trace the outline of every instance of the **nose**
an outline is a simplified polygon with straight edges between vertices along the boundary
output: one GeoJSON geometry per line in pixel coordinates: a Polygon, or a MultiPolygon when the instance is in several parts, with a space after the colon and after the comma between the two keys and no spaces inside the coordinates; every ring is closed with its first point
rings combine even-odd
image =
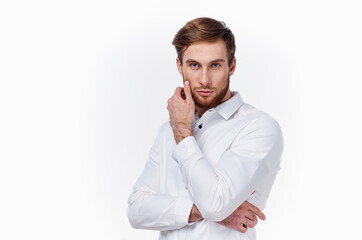
{"type": "Polygon", "coordinates": [[[199,81],[202,86],[203,87],[205,88],[210,86],[211,84],[211,80],[210,71],[209,73],[208,69],[203,69],[202,74],[202,75],[199,81]]]}

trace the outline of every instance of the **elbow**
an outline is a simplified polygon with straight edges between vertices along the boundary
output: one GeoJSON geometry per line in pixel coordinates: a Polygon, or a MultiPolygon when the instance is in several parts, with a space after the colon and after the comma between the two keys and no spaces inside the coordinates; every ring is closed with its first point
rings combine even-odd
{"type": "Polygon", "coordinates": [[[143,228],[144,221],[140,212],[141,205],[140,205],[143,199],[143,193],[138,191],[134,191],[130,196],[128,200],[128,204],[127,213],[128,220],[131,226],[136,229],[143,229],[144,227],[143,228]]]}
{"type": "Polygon", "coordinates": [[[128,207],[127,212],[128,220],[130,224],[132,227],[137,229],[138,228],[138,224],[135,217],[132,216],[134,215],[132,215],[130,207],[128,207]]]}
{"type": "Polygon", "coordinates": [[[138,222],[133,219],[129,217],[128,217],[130,225],[135,229],[140,229],[140,226],[138,222]]]}
{"type": "Polygon", "coordinates": [[[129,220],[130,224],[132,227],[132,228],[137,229],[144,229],[142,227],[138,222],[129,220]]]}
{"type": "Polygon", "coordinates": [[[127,210],[127,214],[129,222],[132,227],[136,229],[140,229],[141,228],[141,224],[138,220],[139,218],[137,217],[135,212],[133,208],[135,207],[131,205],[130,205],[127,210]]]}

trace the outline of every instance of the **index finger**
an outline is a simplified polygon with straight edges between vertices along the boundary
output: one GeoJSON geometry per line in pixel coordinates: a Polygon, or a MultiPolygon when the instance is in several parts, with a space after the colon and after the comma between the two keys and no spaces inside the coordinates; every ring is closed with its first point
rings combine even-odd
{"type": "Polygon", "coordinates": [[[175,91],[173,96],[171,97],[174,98],[185,98],[183,96],[183,92],[184,92],[182,87],[177,87],[175,91]]]}
{"type": "Polygon", "coordinates": [[[189,81],[185,81],[184,84],[184,92],[186,97],[186,101],[194,100],[192,98],[192,96],[191,90],[190,83],[189,81]]]}
{"type": "Polygon", "coordinates": [[[182,87],[177,87],[175,90],[174,95],[177,95],[178,96],[182,93],[183,89],[182,87]]]}
{"type": "Polygon", "coordinates": [[[249,211],[250,211],[259,217],[260,219],[265,220],[266,218],[266,216],[261,212],[259,208],[250,203],[246,201],[245,204],[249,211]]]}

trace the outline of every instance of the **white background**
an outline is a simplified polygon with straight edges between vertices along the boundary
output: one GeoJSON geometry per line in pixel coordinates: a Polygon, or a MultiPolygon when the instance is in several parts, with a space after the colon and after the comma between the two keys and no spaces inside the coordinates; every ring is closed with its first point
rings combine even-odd
{"type": "Polygon", "coordinates": [[[267,112],[279,122],[283,131],[285,146],[281,168],[265,210],[267,221],[257,224],[258,239],[361,239],[360,227],[362,194],[360,189],[361,175],[362,122],[361,105],[362,59],[361,8],[356,1],[135,1],[71,1],[1,1],[0,8],[0,239],[157,239],[158,232],[131,229],[126,216],[127,198],[147,158],[147,154],[160,125],[169,119],[165,102],[182,83],[175,66],[176,54],[171,42],[175,34],[187,21],[200,16],[212,17],[226,22],[236,37],[237,70],[231,80],[231,88],[240,92],[244,101],[267,112]]]}

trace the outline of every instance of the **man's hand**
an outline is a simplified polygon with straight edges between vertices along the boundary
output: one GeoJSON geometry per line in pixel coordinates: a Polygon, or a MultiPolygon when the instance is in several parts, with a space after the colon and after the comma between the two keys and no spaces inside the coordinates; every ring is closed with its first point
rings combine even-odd
{"type": "Polygon", "coordinates": [[[194,118],[195,112],[195,105],[192,96],[189,82],[185,80],[184,88],[178,87],[175,92],[173,96],[168,100],[168,104],[167,108],[169,112],[171,126],[173,130],[175,139],[177,144],[185,138],[192,135],[191,124],[194,118]]]}
{"type": "Polygon", "coordinates": [[[260,211],[260,209],[246,201],[244,201],[242,205],[241,205],[230,215],[225,219],[223,221],[219,222],[218,223],[222,225],[236,230],[240,232],[245,233],[246,232],[248,227],[252,228],[257,224],[258,220],[256,216],[258,216],[260,219],[265,220],[266,218],[264,214],[260,211]]]}

